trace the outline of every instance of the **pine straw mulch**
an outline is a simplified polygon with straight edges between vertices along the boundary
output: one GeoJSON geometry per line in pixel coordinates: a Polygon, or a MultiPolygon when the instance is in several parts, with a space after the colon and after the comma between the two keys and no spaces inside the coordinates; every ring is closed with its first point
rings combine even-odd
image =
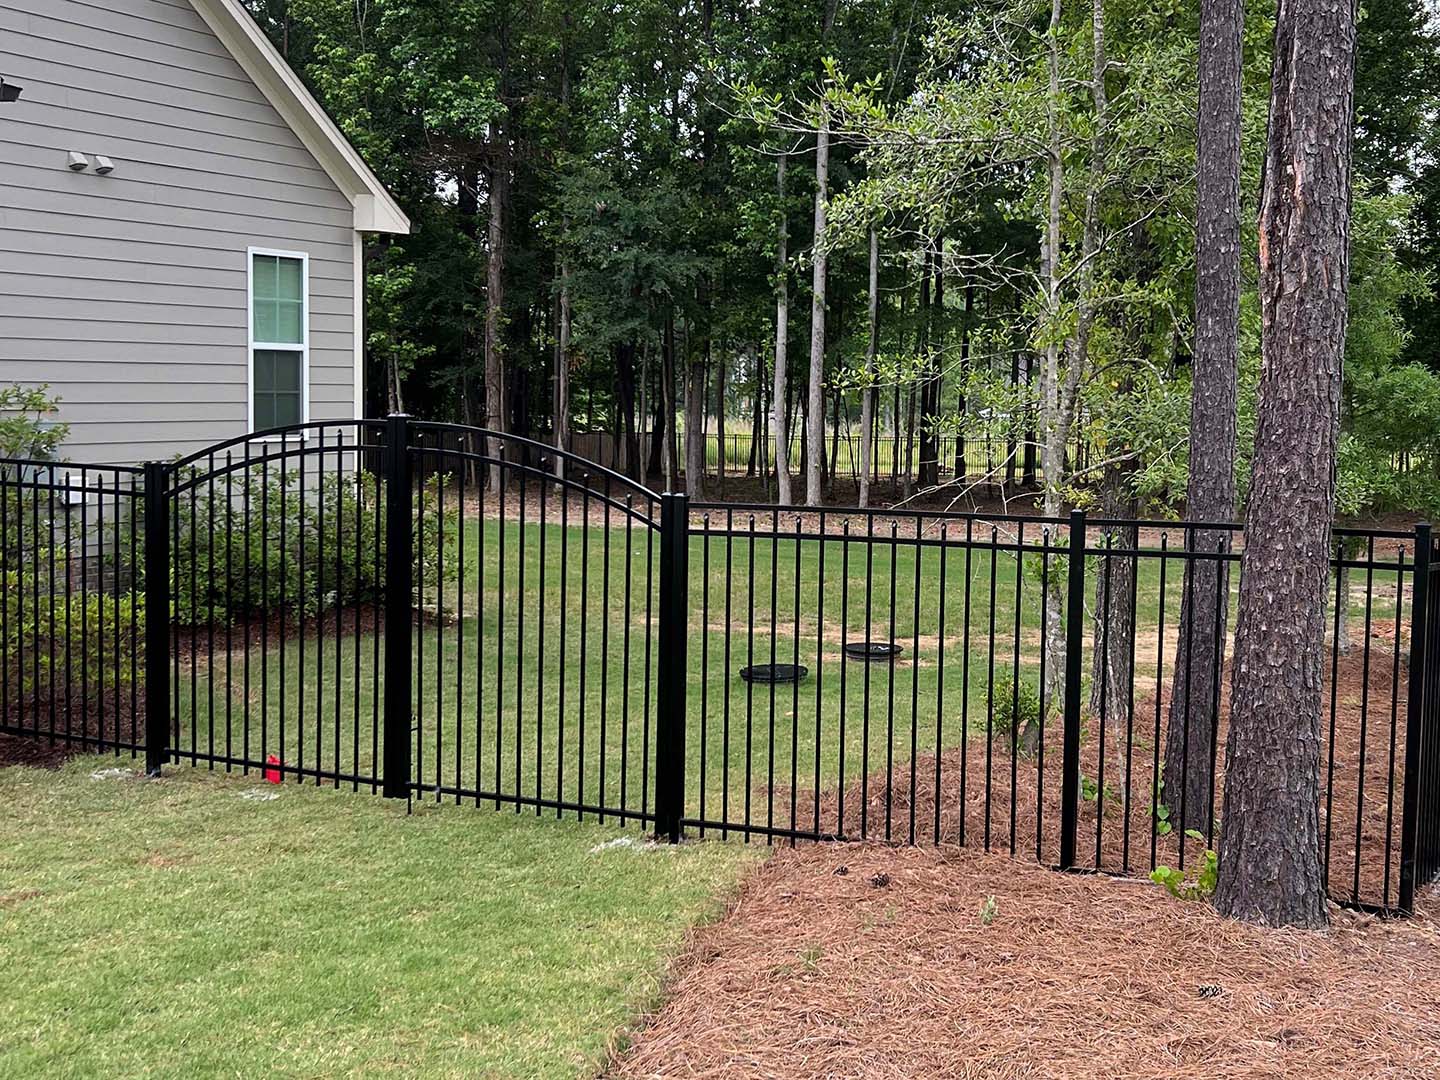
{"type": "Polygon", "coordinates": [[[1166,1077],[1432,1077],[1440,1074],[1440,929],[1431,918],[1388,921],[1331,908],[1332,927],[1324,933],[1268,930],[1221,919],[1206,904],[1179,902],[1148,883],[1091,875],[1062,875],[1025,860],[960,848],[906,848],[855,844],[806,846],[779,852],[747,882],[725,919],[698,931],[672,974],[669,998],[610,1065],[612,1077],[1166,1077]]]}
{"type": "MultiPolygon", "coordinates": [[[[829,835],[908,842],[912,836],[923,845],[936,839],[935,816],[939,809],[938,842],[1009,852],[1013,816],[1016,854],[1054,865],[1059,859],[1062,781],[1061,731],[1053,717],[1045,735],[1042,771],[1039,757],[1010,754],[1010,733],[993,733],[988,765],[984,730],[940,753],[940,798],[936,798],[936,754],[923,751],[912,760],[896,761],[889,774],[873,746],[869,776],[847,777],[842,806],[838,790],[796,792],[796,826],[829,835]]],[[[1339,661],[1333,760],[1330,745],[1328,670],[1321,752],[1321,843],[1328,830],[1330,895],[1375,904],[1395,904],[1398,891],[1401,789],[1405,757],[1405,691],[1393,685],[1391,666],[1373,662],[1367,671],[1359,650],[1339,661]],[[1333,776],[1333,793],[1327,801],[1324,786],[1333,776]],[[1361,703],[1368,698],[1362,739],[1361,703]]],[[[1077,866],[1145,876],[1155,863],[1192,869],[1200,864],[1205,849],[1218,843],[1218,829],[1199,842],[1177,830],[1161,836],[1151,807],[1170,703],[1168,685],[1160,694],[1161,742],[1156,753],[1154,696],[1136,697],[1133,727],[1120,714],[1106,725],[1102,768],[1100,722],[1090,715],[1081,743],[1081,775],[1100,789],[1080,803],[1077,836],[1077,866]]],[[[1230,679],[1228,665],[1222,681],[1221,718],[1217,744],[1215,815],[1223,804],[1223,756],[1228,727],[1230,679]]],[[[773,794],[777,825],[789,826],[790,789],[777,786],[773,794]]],[[[761,785],[755,803],[764,809],[768,795],[761,785]]]]}

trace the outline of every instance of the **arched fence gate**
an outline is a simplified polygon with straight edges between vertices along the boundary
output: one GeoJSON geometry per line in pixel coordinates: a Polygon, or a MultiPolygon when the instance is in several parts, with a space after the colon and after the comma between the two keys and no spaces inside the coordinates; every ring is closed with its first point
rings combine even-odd
{"type": "MultiPolygon", "coordinates": [[[[523,437],[399,417],[304,424],[224,441],[178,461],[131,467],[0,460],[0,743],[142,754],[149,771],[177,762],[297,782],[635,825],[673,840],[685,833],[765,842],[860,838],[984,846],[1068,868],[1134,874],[1165,864],[1186,868],[1215,844],[1228,704],[1225,648],[1233,629],[1243,536],[1237,526],[906,510],[792,510],[658,494],[616,472],[523,437]]],[[[1319,815],[1330,894],[1343,903],[1389,912],[1412,910],[1415,889],[1440,872],[1440,560],[1426,528],[1334,531],[1319,815]]]]}

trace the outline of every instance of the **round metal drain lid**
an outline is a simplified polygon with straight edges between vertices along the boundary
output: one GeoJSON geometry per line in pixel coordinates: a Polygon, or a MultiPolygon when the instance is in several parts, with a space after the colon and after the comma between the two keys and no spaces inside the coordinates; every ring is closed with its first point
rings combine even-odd
{"type": "Polygon", "coordinates": [[[859,641],[857,642],[847,642],[843,647],[845,654],[848,658],[871,662],[879,662],[893,659],[899,656],[903,651],[903,647],[892,642],[870,641],[859,641]]]}
{"type": "Polygon", "coordinates": [[[770,684],[798,682],[807,676],[809,669],[802,665],[783,664],[757,665],[742,668],[739,673],[741,678],[750,683],[766,683],[770,684]]]}

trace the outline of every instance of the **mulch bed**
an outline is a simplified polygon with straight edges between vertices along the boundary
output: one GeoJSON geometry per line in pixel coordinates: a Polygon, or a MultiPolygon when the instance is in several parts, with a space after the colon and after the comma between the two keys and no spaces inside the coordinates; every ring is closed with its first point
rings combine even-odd
{"type": "Polygon", "coordinates": [[[1061,875],[1020,859],[959,848],[899,848],[867,845],[814,845],[781,852],[751,877],[724,920],[699,930],[672,975],[669,998],[611,1065],[611,1077],[1194,1077],[1434,1077],[1440,1072],[1440,927],[1431,919],[1381,920],[1332,907],[1332,928],[1321,933],[1267,930],[1221,919],[1206,904],[1175,901],[1154,885],[1094,875],[1061,875]]]}
{"type": "Polygon", "coordinates": [[[28,695],[23,701],[12,698],[2,725],[24,733],[0,732],[0,766],[19,765],[54,768],[75,755],[115,751],[116,741],[132,746],[144,746],[145,695],[143,685],[136,685],[132,699],[131,687],[109,688],[103,691],[73,687],[68,698],[63,687],[57,687],[52,710],[48,685],[42,695],[28,695]]]}
{"type": "MultiPolygon", "coordinates": [[[[838,790],[822,791],[819,801],[819,833],[861,838],[861,808],[866,812],[864,838],[908,842],[912,826],[918,843],[933,843],[938,805],[940,842],[1009,852],[1013,810],[1016,854],[1053,865],[1059,861],[1062,779],[1061,734],[1058,718],[1052,717],[1045,734],[1043,772],[1036,756],[1011,756],[1009,733],[994,733],[988,769],[984,731],[940,754],[940,798],[936,798],[936,755],[922,752],[912,763],[897,761],[888,777],[883,765],[883,743],[872,747],[871,774],[846,781],[842,808],[838,790]]],[[[1322,738],[1322,844],[1328,808],[1330,822],[1330,886],[1332,897],[1394,905],[1398,890],[1401,788],[1405,755],[1405,670],[1395,703],[1393,812],[1391,808],[1391,667],[1373,662],[1366,673],[1359,649],[1339,662],[1333,767],[1333,797],[1324,802],[1325,782],[1332,772],[1329,742],[1328,684],[1322,738]],[[1369,707],[1362,744],[1360,708],[1368,690],[1369,707]],[[1360,798],[1362,745],[1364,749],[1364,793],[1360,798]]],[[[1160,836],[1152,811],[1156,706],[1154,696],[1136,698],[1134,727],[1129,740],[1129,785],[1124,715],[1112,716],[1106,728],[1102,771],[1098,720],[1091,716],[1081,747],[1081,774],[1105,791],[1080,803],[1077,843],[1077,866],[1144,877],[1152,867],[1152,830],[1156,864],[1198,868],[1207,845],[1175,831],[1160,836]]],[[[1229,669],[1222,681],[1215,812],[1217,819],[1223,802],[1223,756],[1228,724],[1229,669]]],[[[814,829],[816,800],[812,788],[796,792],[798,828],[814,829]]],[[[790,789],[776,786],[773,796],[778,826],[789,827],[790,789]]],[[[1160,696],[1161,740],[1168,722],[1168,689],[1160,696]]],[[[756,806],[767,806],[763,783],[756,793],[756,806]]],[[[1219,847],[1218,829],[1210,844],[1219,847]]]]}

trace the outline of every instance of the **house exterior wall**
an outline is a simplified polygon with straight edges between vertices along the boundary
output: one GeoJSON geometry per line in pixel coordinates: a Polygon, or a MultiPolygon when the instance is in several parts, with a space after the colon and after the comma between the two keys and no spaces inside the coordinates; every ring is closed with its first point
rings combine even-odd
{"type": "Polygon", "coordinates": [[[0,75],[24,88],[19,101],[0,105],[0,382],[46,383],[62,399],[57,419],[71,426],[62,454],[74,461],[130,463],[188,452],[247,431],[249,380],[247,273],[251,247],[309,255],[309,416],[313,421],[357,416],[356,316],[358,251],[352,205],[186,0],[0,0],[0,75]],[[92,167],[78,173],[67,168],[70,150],[87,155],[92,167]],[[92,165],[99,154],[114,162],[114,173],[99,176],[92,165]]]}

